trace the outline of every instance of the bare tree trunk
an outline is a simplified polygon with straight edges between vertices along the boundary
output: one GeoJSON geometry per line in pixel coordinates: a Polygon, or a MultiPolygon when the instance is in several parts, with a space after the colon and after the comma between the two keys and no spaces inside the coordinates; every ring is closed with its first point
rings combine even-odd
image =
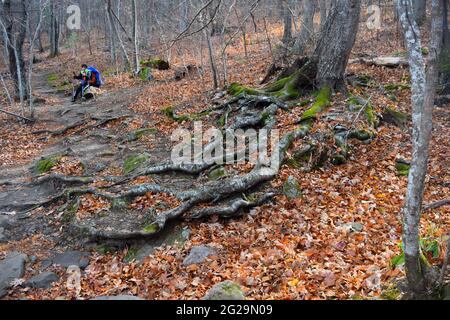
{"type": "Polygon", "coordinates": [[[5,0],[4,3],[5,17],[6,27],[4,27],[7,35],[9,63],[9,70],[15,85],[16,96],[19,97],[21,102],[24,100],[27,95],[25,76],[25,65],[23,55],[23,46],[26,35],[26,27],[27,13],[25,0],[21,0],[18,4],[18,15],[19,13],[18,21],[14,22],[13,11],[11,7],[11,0],[5,0]],[[18,26],[15,31],[14,25],[18,26]]]}
{"type": "Polygon", "coordinates": [[[303,10],[301,16],[301,21],[300,32],[298,36],[294,45],[294,53],[299,55],[303,55],[306,53],[306,49],[312,38],[314,34],[314,24],[313,20],[315,11],[315,1],[303,1],[303,10]]]}
{"type": "Polygon", "coordinates": [[[106,4],[106,14],[108,19],[109,33],[109,44],[110,48],[111,60],[117,70],[117,68],[116,44],[113,29],[113,24],[114,22],[112,18],[111,11],[111,1],[107,1],[106,4]]]}
{"type": "Polygon", "coordinates": [[[204,33],[206,40],[208,48],[210,62],[213,81],[214,89],[217,89],[219,86],[218,79],[218,75],[215,61],[214,52],[213,46],[211,38],[211,35],[209,31],[209,28],[204,28],[204,33]]]}
{"type": "Polygon", "coordinates": [[[50,35],[49,33],[50,39],[50,56],[51,58],[56,56],[59,55],[59,26],[59,22],[56,16],[57,12],[56,11],[56,4],[54,0],[51,0],[50,3],[50,35]]]}
{"type": "Polygon", "coordinates": [[[126,69],[130,68],[131,65],[130,60],[127,53],[124,45],[118,32],[116,25],[114,21],[112,9],[111,4],[111,0],[107,0],[107,12],[110,23],[111,30],[114,39],[118,40],[119,44],[125,64],[126,69]]]}
{"type": "Polygon", "coordinates": [[[410,289],[415,294],[420,296],[426,293],[430,284],[427,275],[427,264],[421,253],[420,244],[419,226],[423,202],[423,197],[429,154],[429,148],[432,132],[432,117],[438,72],[437,63],[440,54],[443,29],[440,13],[442,9],[443,0],[433,0],[432,36],[427,74],[422,52],[420,30],[414,18],[413,4],[411,0],[397,0],[397,7],[404,34],[409,56],[409,61],[412,85],[413,148],[411,169],[409,175],[406,202],[403,210],[404,216],[403,244],[404,248],[406,273],[410,289]]]}
{"type": "Polygon", "coordinates": [[[38,4],[38,12],[39,12],[37,24],[34,34],[30,33],[29,37],[30,41],[29,56],[28,85],[29,103],[30,118],[34,118],[33,98],[32,89],[33,88],[32,83],[33,68],[34,58],[34,45],[38,36],[40,33],[42,21],[42,11],[44,10],[44,6],[41,4],[41,0],[40,0],[38,4]]]}
{"type": "Polygon", "coordinates": [[[289,7],[289,3],[288,1],[280,0],[282,2],[283,14],[282,12],[283,17],[284,29],[282,40],[283,45],[286,47],[288,46],[292,38],[292,15],[289,7]]]}
{"type": "Polygon", "coordinates": [[[338,0],[334,1],[325,25],[321,33],[319,41],[315,50],[314,57],[318,61],[317,67],[316,86],[321,87],[326,86],[333,90],[345,91],[345,83],[344,79],[349,57],[356,38],[358,28],[361,4],[361,0],[338,0]]]}
{"type": "Polygon", "coordinates": [[[133,51],[134,57],[134,71],[136,75],[139,74],[140,70],[139,52],[139,48],[138,29],[137,31],[138,26],[137,17],[137,13],[136,0],[132,0],[132,4],[133,24],[133,29],[134,49],[134,53],[133,51]]]}
{"type": "Polygon", "coordinates": [[[420,26],[426,21],[426,8],[427,4],[426,0],[413,0],[413,5],[414,15],[416,23],[420,26]]]}
{"type": "Polygon", "coordinates": [[[443,8],[441,16],[443,23],[444,31],[443,29],[442,44],[442,50],[439,63],[440,70],[439,81],[439,95],[450,95],[450,33],[448,23],[449,2],[444,1],[443,8]]]}
{"type": "Polygon", "coordinates": [[[320,0],[320,26],[322,30],[325,25],[327,16],[328,11],[327,10],[327,0],[320,0]]]}
{"type": "MultiPolygon", "coordinates": [[[[8,35],[6,29],[7,28],[2,28],[2,32],[3,38],[2,36],[3,48],[3,60],[5,65],[7,65],[9,64],[9,60],[8,41],[8,35]]],[[[3,4],[1,7],[1,18],[6,24],[5,10],[3,4]]]]}

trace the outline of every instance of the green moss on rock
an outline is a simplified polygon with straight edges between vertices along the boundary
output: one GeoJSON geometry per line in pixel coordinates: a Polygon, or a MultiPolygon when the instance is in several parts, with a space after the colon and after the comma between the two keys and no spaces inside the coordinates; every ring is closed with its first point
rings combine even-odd
{"type": "Polygon", "coordinates": [[[383,120],[389,123],[391,123],[397,126],[402,129],[406,129],[408,120],[409,119],[409,115],[400,111],[399,110],[392,107],[386,107],[383,116],[383,120]]]}
{"type": "Polygon", "coordinates": [[[153,234],[159,231],[159,227],[156,223],[152,223],[144,227],[142,231],[145,233],[149,234],[153,234]]]}
{"type": "Polygon", "coordinates": [[[237,284],[231,281],[224,281],[224,282],[217,284],[212,288],[208,292],[203,299],[204,300],[235,300],[233,301],[240,300],[245,300],[245,296],[243,291],[241,287],[237,284]]]}
{"type": "Polygon", "coordinates": [[[407,84],[395,83],[391,84],[388,84],[384,85],[384,89],[389,92],[398,91],[407,90],[411,88],[411,85],[407,84]]]}
{"type": "Polygon", "coordinates": [[[397,174],[400,176],[408,176],[411,165],[407,162],[403,160],[397,160],[396,165],[397,174]]]}
{"type": "Polygon", "coordinates": [[[162,110],[165,115],[174,121],[181,123],[183,122],[192,120],[190,116],[186,115],[176,115],[174,110],[172,106],[168,106],[170,107],[167,107],[162,110]]]}
{"type": "Polygon", "coordinates": [[[374,109],[372,103],[369,101],[366,106],[365,111],[366,118],[370,128],[377,128],[379,125],[379,121],[374,109]]]}
{"type": "Polygon", "coordinates": [[[52,156],[39,160],[36,166],[37,172],[40,174],[46,173],[50,171],[53,167],[57,165],[58,161],[61,159],[61,155],[55,155],[53,156],[52,156]]]}
{"type": "Polygon", "coordinates": [[[232,83],[228,88],[228,93],[234,96],[238,96],[242,94],[257,95],[262,95],[265,93],[264,92],[260,90],[254,89],[240,85],[237,83],[232,83]]]}
{"type": "Polygon", "coordinates": [[[166,70],[170,69],[170,64],[166,61],[162,59],[158,58],[153,58],[155,59],[151,59],[144,61],[142,61],[141,64],[143,67],[147,67],[160,70],[166,70]]]}
{"type": "Polygon", "coordinates": [[[216,181],[227,175],[227,172],[225,168],[224,167],[220,167],[213,170],[208,174],[208,178],[211,180],[216,181]]]}
{"type": "Polygon", "coordinates": [[[142,153],[144,154],[135,155],[131,156],[126,159],[125,159],[123,168],[125,173],[128,174],[132,172],[136,169],[141,165],[147,161],[151,157],[146,153],[142,153]]]}

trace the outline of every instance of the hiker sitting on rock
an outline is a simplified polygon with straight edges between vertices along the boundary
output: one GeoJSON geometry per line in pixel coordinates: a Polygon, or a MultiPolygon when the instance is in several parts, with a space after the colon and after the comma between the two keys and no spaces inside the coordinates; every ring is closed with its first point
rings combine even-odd
{"type": "Polygon", "coordinates": [[[91,86],[99,88],[102,84],[100,73],[93,67],[89,67],[85,64],[83,64],[82,69],[78,75],[77,76],[74,72],[74,79],[81,80],[80,84],[77,88],[73,97],[72,98],[72,102],[75,102],[78,96],[80,93],[83,97],[87,88],[91,86]]]}

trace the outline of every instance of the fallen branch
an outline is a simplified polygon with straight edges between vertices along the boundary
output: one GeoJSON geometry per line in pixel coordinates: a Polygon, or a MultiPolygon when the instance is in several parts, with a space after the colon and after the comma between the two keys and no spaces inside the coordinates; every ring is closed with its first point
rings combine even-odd
{"type": "Polygon", "coordinates": [[[448,199],[441,200],[424,206],[423,211],[426,211],[439,208],[443,206],[449,205],[450,203],[450,198],[448,199]]]}
{"type": "Polygon", "coordinates": [[[369,65],[381,66],[385,67],[394,68],[402,66],[407,66],[409,65],[408,60],[402,57],[387,57],[363,58],[364,57],[349,60],[349,64],[354,64],[361,63],[369,65]]]}
{"type": "Polygon", "coordinates": [[[22,116],[5,110],[1,109],[0,108],[0,112],[5,113],[5,114],[19,118],[28,122],[33,122],[33,120],[22,116]]]}

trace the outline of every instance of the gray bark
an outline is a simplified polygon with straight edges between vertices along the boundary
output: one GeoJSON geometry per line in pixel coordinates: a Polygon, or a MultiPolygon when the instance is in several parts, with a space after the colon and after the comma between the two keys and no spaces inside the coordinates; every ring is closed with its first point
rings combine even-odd
{"type": "Polygon", "coordinates": [[[344,77],[350,54],[356,38],[358,27],[360,14],[361,0],[336,0],[333,4],[328,18],[322,31],[320,37],[318,44],[315,50],[314,57],[318,60],[316,82],[316,86],[321,87],[327,86],[334,90],[345,91],[345,84],[344,77]]]}
{"type": "Polygon", "coordinates": [[[21,0],[18,4],[17,8],[19,16],[17,21],[14,21],[13,13],[14,9],[11,6],[11,0],[5,0],[3,5],[4,5],[5,24],[4,29],[7,35],[9,63],[9,68],[15,87],[16,96],[20,99],[21,103],[27,95],[25,75],[25,65],[23,55],[23,47],[26,35],[26,26],[27,14],[25,0],[21,0]]]}
{"type": "Polygon", "coordinates": [[[419,26],[423,25],[423,24],[426,20],[426,8],[427,4],[426,0],[413,0],[413,4],[414,16],[416,21],[419,26]]]}
{"type": "Polygon", "coordinates": [[[138,27],[137,17],[137,13],[136,0],[132,0],[132,4],[133,22],[133,30],[134,50],[134,70],[135,74],[139,74],[140,70],[139,51],[138,27]]]}
{"type": "Polygon", "coordinates": [[[300,32],[294,46],[294,53],[300,55],[304,55],[306,51],[308,45],[311,44],[311,41],[314,35],[314,24],[313,20],[315,11],[315,1],[304,1],[303,6],[303,10],[301,16],[301,21],[300,32]]]}
{"type": "Polygon", "coordinates": [[[55,11],[57,10],[55,1],[51,0],[50,3],[50,30],[49,34],[50,40],[50,57],[54,57],[58,55],[59,53],[59,33],[60,33],[58,20],[56,16],[57,12],[55,11]]]}
{"type": "Polygon", "coordinates": [[[437,78],[438,74],[437,62],[441,49],[441,42],[443,29],[442,20],[438,18],[442,9],[443,0],[433,0],[432,4],[433,8],[432,37],[430,48],[430,55],[427,74],[422,50],[420,30],[415,20],[412,0],[397,0],[397,7],[404,34],[405,40],[408,50],[412,87],[413,148],[411,169],[409,174],[406,201],[403,211],[404,215],[403,243],[405,255],[405,264],[407,277],[410,289],[415,294],[420,296],[426,292],[430,284],[427,275],[427,266],[421,254],[419,228],[423,202],[424,189],[429,155],[429,148],[432,132],[432,116],[437,78]]]}

